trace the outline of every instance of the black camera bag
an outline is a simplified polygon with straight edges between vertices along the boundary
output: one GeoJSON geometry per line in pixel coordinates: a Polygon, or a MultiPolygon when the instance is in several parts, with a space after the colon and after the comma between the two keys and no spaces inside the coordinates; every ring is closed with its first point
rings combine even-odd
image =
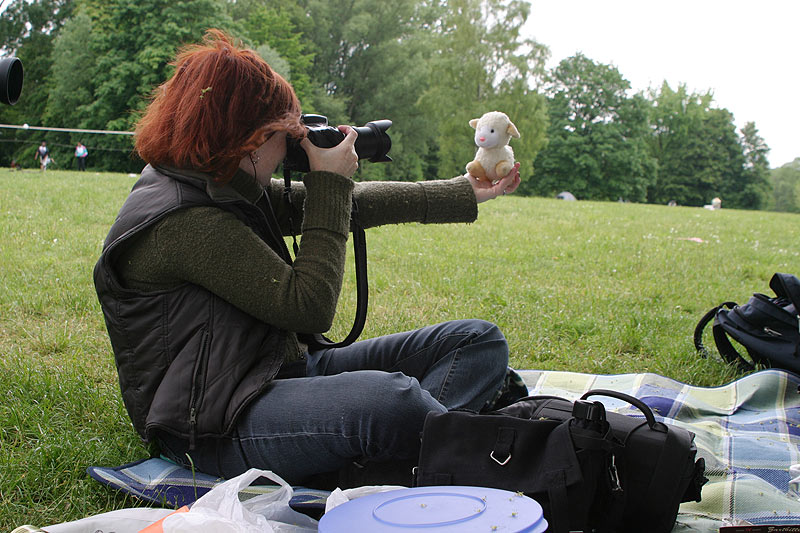
{"type": "Polygon", "coordinates": [[[675,522],[680,502],[700,500],[700,490],[705,481],[703,459],[695,460],[697,452],[692,432],[656,421],[649,407],[636,398],[612,391],[594,389],[575,402],[548,396],[528,397],[496,412],[484,414],[461,411],[429,414],[424,425],[421,451],[414,481],[417,486],[450,485],[482,486],[522,492],[540,502],[553,533],[573,531],[618,532],[670,532],[675,522]],[[644,419],[605,411],[604,404],[585,400],[594,395],[612,396],[633,404],[645,415],[644,419]]]}
{"type": "Polygon", "coordinates": [[[708,323],[713,319],[712,333],[717,349],[726,362],[737,365],[743,371],[753,371],[756,364],[784,369],[800,373],[800,327],[798,315],[800,314],[800,280],[791,274],[775,273],[768,284],[776,296],[772,298],[760,293],[754,293],[746,305],[738,305],[734,302],[725,302],[712,309],[701,318],[695,329],[694,344],[701,356],[708,357],[708,352],[702,342],[703,331],[708,323]],[[754,363],[749,362],[735,349],[728,336],[743,346],[754,363]]]}

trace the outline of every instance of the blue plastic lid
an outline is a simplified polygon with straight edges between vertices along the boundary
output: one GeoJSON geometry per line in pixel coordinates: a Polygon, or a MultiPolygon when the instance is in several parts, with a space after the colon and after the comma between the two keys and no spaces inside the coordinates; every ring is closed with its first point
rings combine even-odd
{"type": "Polygon", "coordinates": [[[319,523],[319,533],[351,533],[355,531],[367,531],[371,533],[446,532],[465,532],[544,533],[548,525],[543,516],[542,507],[534,500],[519,493],[490,488],[462,486],[435,486],[402,489],[365,496],[340,505],[324,515],[319,523]]]}

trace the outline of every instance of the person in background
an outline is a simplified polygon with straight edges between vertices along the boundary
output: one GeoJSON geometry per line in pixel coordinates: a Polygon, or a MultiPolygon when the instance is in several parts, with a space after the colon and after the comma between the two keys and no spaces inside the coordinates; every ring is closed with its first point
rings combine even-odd
{"type": "Polygon", "coordinates": [[[79,141],[75,149],[75,155],[77,162],[79,171],[86,171],[86,158],[88,155],[88,149],[79,141]]]}
{"type": "Polygon", "coordinates": [[[46,168],[50,161],[49,155],[49,151],[46,145],[46,142],[43,141],[36,151],[34,159],[39,161],[41,171],[44,172],[46,168]]]}
{"type": "Polygon", "coordinates": [[[41,160],[41,169],[42,171],[46,171],[48,166],[52,163],[55,163],[54,159],[49,156],[51,155],[47,154],[46,153],[41,160]]]}
{"type": "MultiPolygon", "coordinates": [[[[515,191],[519,184],[519,165],[493,185],[468,176],[420,182],[353,182],[359,159],[354,147],[357,132],[349,126],[338,126],[345,140],[330,149],[318,148],[305,137],[299,102],[291,85],[258,56],[218,30],[209,30],[203,43],[184,48],[174,62],[174,75],[158,89],[136,128],[135,149],[147,164],[109,231],[93,275],[116,360],[123,400],[138,434],[176,462],[213,475],[233,477],[252,467],[271,470],[294,485],[363,466],[373,469],[372,483],[389,481],[395,473],[380,474],[380,467],[414,460],[418,456],[422,426],[427,413],[457,409],[486,410],[508,375],[508,343],[497,325],[479,319],[456,320],[364,340],[339,348],[313,348],[308,339],[331,328],[343,280],[351,211],[355,200],[362,227],[407,223],[469,223],[477,218],[478,204],[515,191]],[[288,138],[300,139],[312,169],[292,186],[291,205],[283,200],[283,182],[271,178],[286,154],[288,138]],[[290,233],[290,216],[303,235],[295,258],[290,257],[282,236],[290,233]]],[[[412,483],[409,466],[393,482],[412,483]]]]}

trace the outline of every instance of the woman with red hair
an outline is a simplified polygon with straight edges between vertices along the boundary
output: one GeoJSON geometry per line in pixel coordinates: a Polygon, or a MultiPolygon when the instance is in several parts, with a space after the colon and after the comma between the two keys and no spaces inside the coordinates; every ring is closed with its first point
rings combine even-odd
{"type": "MultiPolygon", "coordinates": [[[[495,397],[507,374],[508,346],[497,326],[480,320],[459,320],[354,343],[344,348],[308,349],[303,336],[329,330],[342,284],[352,201],[358,203],[360,224],[471,222],[477,217],[477,203],[515,190],[520,181],[517,167],[495,185],[483,185],[469,175],[446,180],[411,183],[374,182],[356,183],[350,178],[358,169],[354,129],[340,125],[345,140],[333,148],[321,149],[306,140],[299,103],[290,85],[257,56],[220,31],[210,30],[202,43],[181,50],[174,63],[175,73],[156,93],[136,129],[136,150],[147,164],[111,227],[93,276],[115,356],[123,400],[135,428],[144,440],[157,442],[164,454],[212,475],[231,477],[253,467],[272,470],[292,483],[309,482],[315,475],[346,470],[353,462],[379,464],[415,459],[419,448],[419,436],[426,413],[458,408],[481,410],[495,397]],[[283,185],[270,177],[285,157],[287,137],[300,139],[312,170],[292,186],[292,203],[282,201],[283,185]],[[290,233],[290,217],[301,226],[302,239],[294,261],[286,252],[282,236],[290,233]]],[[[391,481],[410,483],[409,469],[391,481]]]]}

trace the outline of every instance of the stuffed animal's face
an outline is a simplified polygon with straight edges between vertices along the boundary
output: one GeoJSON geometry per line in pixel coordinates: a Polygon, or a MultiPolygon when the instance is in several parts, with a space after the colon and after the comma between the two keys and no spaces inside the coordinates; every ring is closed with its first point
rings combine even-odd
{"type": "Polygon", "coordinates": [[[504,146],[509,143],[511,137],[519,138],[521,136],[515,126],[505,114],[501,112],[494,111],[486,113],[479,119],[473,119],[468,123],[476,130],[474,138],[475,143],[478,147],[487,149],[504,146]]]}
{"type": "Polygon", "coordinates": [[[474,138],[475,143],[478,147],[487,148],[502,146],[508,143],[510,136],[506,133],[505,128],[498,128],[496,124],[479,124],[477,126],[474,138]]]}

